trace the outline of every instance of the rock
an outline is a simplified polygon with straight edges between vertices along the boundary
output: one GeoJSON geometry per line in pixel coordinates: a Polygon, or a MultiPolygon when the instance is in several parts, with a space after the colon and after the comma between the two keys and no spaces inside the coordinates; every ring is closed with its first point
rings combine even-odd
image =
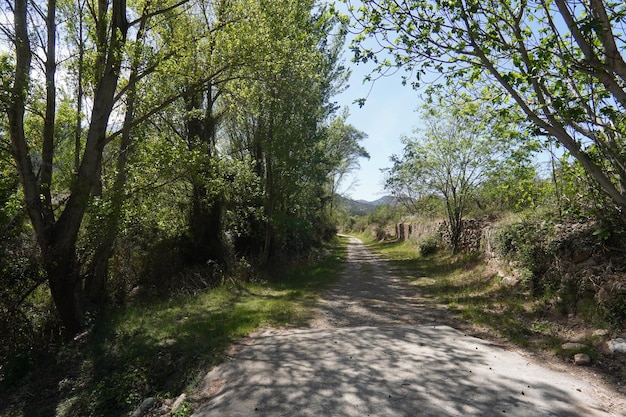
{"type": "Polygon", "coordinates": [[[516,286],[519,282],[520,280],[517,278],[513,276],[502,276],[501,283],[508,286],[516,286]]]}
{"type": "Polygon", "coordinates": [[[616,338],[618,339],[614,339],[607,342],[608,349],[613,353],[626,353],[626,341],[622,338],[616,338]]]}
{"type": "Polygon", "coordinates": [[[170,413],[173,414],[177,411],[186,399],[186,394],[182,393],[183,394],[180,394],[174,402],[170,410],[170,413]]]}
{"type": "Polygon", "coordinates": [[[581,343],[572,342],[569,342],[562,344],[561,347],[564,350],[577,350],[579,351],[587,348],[587,346],[581,343]]]}
{"type": "Polygon", "coordinates": [[[574,355],[574,363],[579,366],[585,366],[590,364],[591,363],[591,359],[589,355],[583,353],[579,353],[574,355]]]}
{"type": "Polygon", "coordinates": [[[592,336],[596,337],[600,337],[605,336],[609,333],[609,331],[605,329],[598,329],[593,332],[592,336]]]}
{"type": "Polygon", "coordinates": [[[140,417],[142,416],[155,404],[156,400],[154,397],[150,397],[145,399],[139,407],[135,410],[131,416],[132,417],[140,417]]]}

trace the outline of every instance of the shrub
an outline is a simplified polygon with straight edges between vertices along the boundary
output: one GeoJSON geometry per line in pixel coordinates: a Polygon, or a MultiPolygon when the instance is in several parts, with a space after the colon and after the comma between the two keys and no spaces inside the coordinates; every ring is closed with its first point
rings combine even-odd
{"type": "Polygon", "coordinates": [[[495,245],[496,253],[500,256],[516,263],[525,278],[523,281],[535,295],[543,292],[549,284],[542,282],[542,277],[549,268],[551,261],[551,255],[548,247],[548,240],[551,230],[551,225],[544,222],[540,223],[531,221],[523,221],[520,223],[515,223],[504,226],[496,233],[495,240],[495,245]]]}
{"type": "Polygon", "coordinates": [[[419,247],[420,255],[423,256],[427,256],[435,254],[438,250],[441,245],[442,240],[440,234],[435,234],[425,239],[420,243],[419,247]]]}

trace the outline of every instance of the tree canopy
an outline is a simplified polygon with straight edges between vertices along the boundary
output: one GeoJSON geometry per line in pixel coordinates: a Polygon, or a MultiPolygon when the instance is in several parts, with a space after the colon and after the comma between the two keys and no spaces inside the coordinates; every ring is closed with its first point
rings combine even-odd
{"type": "MultiPolygon", "coordinates": [[[[6,19],[0,21],[0,34],[7,47],[0,59],[0,88],[2,156],[2,194],[13,206],[2,210],[2,222],[24,209],[37,241],[39,265],[67,333],[74,334],[84,327],[85,312],[107,299],[112,277],[126,283],[131,275],[174,276],[176,265],[232,265],[239,256],[263,264],[273,259],[303,251],[335,230],[327,208],[335,174],[367,153],[358,146],[337,148],[332,156],[325,153],[337,140],[331,121],[337,109],[331,99],[344,85],[347,72],[339,60],[345,34],[337,19],[314,1],[214,0],[129,1],[125,0],[19,0],[2,4],[6,19]],[[169,244],[168,257],[149,254],[158,251],[169,244]],[[128,246],[134,247],[124,258],[119,255],[128,246]],[[133,257],[143,252],[143,262],[133,257]]],[[[29,287],[15,297],[19,301],[40,284],[29,287]]]]}
{"type": "Polygon", "coordinates": [[[456,250],[462,231],[463,218],[478,195],[478,189],[493,177],[502,179],[501,173],[505,165],[533,151],[533,141],[526,136],[523,128],[498,115],[493,106],[485,97],[480,101],[474,101],[462,94],[439,96],[437,101],[424,105],[420,118],[424,127],[415,131],[416,137],[403,137],[404,149],[403,154],[392,156],[392,167],[387,171],[386,188],[410,209],[417,209],[420,203],[433,196],[443,199],[447,216],[452,246],[456,250]]]}
{"type": "Polygon", "coordinates": [[[355,60],[361,62],[375,61],[379,75],[389,68],[399,67],[407,69],[405,81],[416,86],[433,81],[433,74],[444,74],[448,82],[459,82],[496,88],[501,92],[501,101],[512,100],[534,125],[536,134],[549,136],[567,149],[620,212],[626,207],[625,181],[626,177],[624,148],[626,97],[626,69],[623,26],[626,18],[626,5],[621,1],[509,0],[465,0],[363,1],[358,3],[347,0],[352,29],[357,35],[352,44],[355,60]]]}

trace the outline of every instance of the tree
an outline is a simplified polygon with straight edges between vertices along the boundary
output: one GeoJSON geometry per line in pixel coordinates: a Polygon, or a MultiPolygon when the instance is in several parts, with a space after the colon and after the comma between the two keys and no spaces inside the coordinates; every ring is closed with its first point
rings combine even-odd
{"type": "MultiPolygon", "coordinates": [[[[64,327],[69,334],[75,334],[83,327],[85,310],[81,267],[76,246],[87,208],[93,196],[102,194],[101,180],[104,154],[112,140],[122,133],[110,119],[119,112],[124,99],[131,100],[135,86],[132,75],[138,80],[151,72],[152,64],[142,65],[142,72],[134,72],[138,64],[129,54],[128,32],[134,33],[140,45],[147,19],[167,14],[186,2],[133,3],[138,8],[130,13],[125,0],[79,1],[77,14],[83,17],[78,27],[63,23],[55,0],[37,1],[18,0],[8,6],[12,21],[3,21],[1,29],[11,44],[10,57],[13,68],[13,81],[3,92],[2,106],[7,117],[12,156],[18,172],[24,196],[25,207],[36,235],[52,297],[64,327]],[[57,100],[64,87],[78,85],[77,103],[90,103],[90,109],[77,105],[75,140],[75,172],[69,184],[55,183],[59,141],[57,100]],[[78,55],[72,56],[69,48],[57,48],[58,41],[69,37],[68,30],[78,34],[78,55]],[[41,118],[41,127],[29,128],[30,121],[41,118]],[[81,111],[89,115],[83,130],[81,111]],[[73,58],[77,59],[78,72],[72,71],[73,58]],[[69,82],[57,84],[60,74],[69,82]],[[85,77],[78,80],[71,78],[79,74],[85,77]],[[128,15],[140,17],[129,22],[128,15]],[[124,65],[130,63],[131,71],[124,65]]],[[[167,104],[165,98],[157,107],[167,104]]],[[[62,11],[68,13],[73,9],[67,8],[62,11]]],[[[123,129],[130,128],[126,122],[123,129]]]]}
{"type": "Polygon", "coordinates": [[[344,35],[337,36],[337,42],[329,44],[327,40],[336,23],[325,11],[316,9],[314,2],[307,0],[294,0],[281,2],[250,1],[245,4],[252,18],[240,21],[239,40],[241,44],[254,47],[250,53],[252,65],[241,67],[241,75],[227,84],[224,99],[227,109],[227,133],[232,151],[244,161],[248,158],[253,161],[254,170],[262,185],[262,218],[250,218],[253,235],[244,237],[247,242],[243,251],[253,253],[263,265],[275,253],[301,250],[312,242],[315,232],[322,229],[320,223],[330,166],[321,144],[326,139],[324,125],[335,107],[327,102],[336,89],[335,82],[344,80],[337,61],[344,35]]]}
{"type": "Polygon", "coordinates": [[[70,335],[82,329],[87,301],[102,302],[118,232],[130,223],[131,214],[150,212],[150,206],[169,206],[158,213],[176,213],[177,219],[157,219],[150,230],[158,230],[164,224],[175,224],[168,237],[187,237],[196,263],[222,257],[225,207],[260,199],[261,217],[257,206],[248,211],[262,221],[262,259],[266,261],[273,248],[284,249],[291,235],[309,241],[318,229],[330,167],[322,149],[327,119],[336,109],[328,100],[343,78],[338,56],[344,37],[341,31],[334,42],[327,40],[338,22],[311,0],[272,2],[261,0],[169,0],[165,1],[87,0],[70,1],[21,0],[3,3],[5,15],[13,19],[0,21],[0,34],[9,46],[0,61],[0,104],[7,119],[2,122],[2,147],[7,142],[20,182],[23,201],[41,252],[42,266],[63,326],[70,335]],[[232,197],[229,182],[238,166],[246,169],[234,176],[244,181],[252,171],[258,176],[248,188],[254,192],[250,199],[232,197]],[[155,200],[173,190],[171,204],[155,200]],[[242,160],[234,161],[237,149],[244,149],[242,160]],[[234,131],[225,128],[224,120],[228,120],[234,131]]]}
{"type": "Polygon", "coordinates": [[[103,149],[106,142],[106,131],[115,100],[114,96],[119,79],[124,46],[129,25],[126,15],[126,0],[114,0],[110,2],[100,2],[94,9],[102,19],[98,20],[94,31],[108,33],[110,37],[101,40],[98,72],[93,95],[93,106],[81,162],[66,200],[57,217],[51,191],[54,151],[57,85],[56,76],[58,61],[56,46],[57,36],[56,1],[51,0],[44,4],[32,4],[25,0],[16,0],[11,9],[14,25],[4,28],[13,44],[14,68],[14,81],[9,93],[11,98],[3,105],[8,118],[12,154],[19,172],[27,210],[39,244],[52,296],[60,316],[68,332],[73,334],[80,330],[83,324],[83,314],[81,282],[77,268],[75,244],[89,198],[98,185],[103,149]],[[25,129],[25,119],[36,89],[34,85],[37,81],[36,63],[42,63],[45,95],[45,112],[39,152],[32,150],[33,140],[27,136],[25,129]],[[41,40],[40,49],[33,50],[32,38],[41,40]],[[36,37],[38,23],[44,30],[36,37]],[[35,165],[34,156],[41,158],[39,166],[35,165]]]}
{"type": "Polygon", "coordinates": [[[403,156],[392,156],[393,167],[387,172],[386,188],[398,197],[406,197],[406,191],[415,198],[420,199],[435,195],[442,198],[445,203],[452,248],[456,252],[459,248],[459,244],[463,229],[463,218],[480,185],[506,161],[513,150],[511,142],[516,141],[521,142],[517,132],[496,116],[497,112],[486,102],[472,102],[462,95],[457,95],[454,99],[449,97],[432,104],[426,105],[422,113],[422,121],[425,126],[417,138],[402,138],[405,145],[403,156]]]}
{"type": "Polygon", "coordinates": [[[626,69],[623,25],[626,18],[626,5],[620,1],[510,0],[417,0],[400,2],[391,0],[363,0],[357,8],[348,0],[354,31],[359,32],[352,45],[356,62],[374,61],[380,74],[390,67],[405,67],[409,72],[405,79],[416,87],[429,80],[429,72],[444,73],[449,81],[455,79],[471,84],[483,83],[499,88],[501,93],[514,101],[534,125],[537,132],[555,138],[578,161],[593,180],[621,212],[626,208],[626,148],[624,140],[626,132],[626,69]]]}
{"type": "Polygon", "coordinates": [[[341,115],[333,119],[330,123],[327,130],[327,137],[323,144],[323,150],[329,161],[331,179],[330,184],[331,185],[330,194],[331,202],[330,211],[332,216],[333,208],[332,204],[339,190],[342,182],[349,173],[359,168],[359,158],[370,158],[369,154],[366,150],[359,142],[363,140],[368,136],[365,133],[358,130],[353,126],[346,123],[349,113],[345,110],[341,115]]]}

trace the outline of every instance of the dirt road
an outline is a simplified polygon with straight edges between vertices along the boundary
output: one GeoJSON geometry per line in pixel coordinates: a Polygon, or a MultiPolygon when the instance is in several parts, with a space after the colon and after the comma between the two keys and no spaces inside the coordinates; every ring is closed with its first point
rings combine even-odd
{"type": "Polygon", "coordinates": [[[239,346],[230,361],[213,370],[206,376],[194,417],[221,416],[551,416],[626,416],[626,400],[597,382],[542,366],[523,353],[506,350],[487,341],[466,335],[449,326],[446,313],[430,301],[420,298],[415,289],[389,270],[387,263],[377,258],[358,239],[350,238],[348,263],[340,281],[324,294],[319,304],[317,317],[308,329],[270,330],[247,340],[239,346]]]}
{"type": "Polygon", "coordinates": [[[419,297],[415,288],[410,287],[402,277],[397,276],[389,269],[388,264],[376,256],[357,238],[345,236],[349,240],[348,251],[348,261],[341,279],[336,285],[325,293],[320,301],[317,317],[312,324],[312,328],[335,328],[365,326],[411,326],[441,324],[450,324],[447,313],[432,301],[419,297]]]}

